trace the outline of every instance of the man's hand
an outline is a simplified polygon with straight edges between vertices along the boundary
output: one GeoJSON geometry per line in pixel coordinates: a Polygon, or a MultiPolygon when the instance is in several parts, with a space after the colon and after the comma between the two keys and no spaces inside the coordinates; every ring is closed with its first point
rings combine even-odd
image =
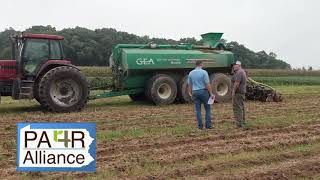
{"type": "Polygon", "coordinates": [[[235,95],[235,91],[233,89],[232,93],[232,97],[236,96],[235,95]]]}
{"type": "Polygon", "coordinates": [[[210,83],[209,82],[206,86],[207,89],[209,93],[211,98],[213,98],[214,94],[213,93],[212,88],[210,83]]]}
{"type": "Polygon", "coordinates": [[[232,92],[232,104],[234,104],[235,92],[237,90],[233,89],[232,92]]]}

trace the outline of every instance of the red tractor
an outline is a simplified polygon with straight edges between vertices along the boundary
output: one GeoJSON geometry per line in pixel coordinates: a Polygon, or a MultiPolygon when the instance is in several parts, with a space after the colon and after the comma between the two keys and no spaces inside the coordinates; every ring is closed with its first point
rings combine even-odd
{"type": "Polygon", "coordinates": [[[89,92],[89,85],[85,77],[78,68],[71,64],[70,60],[65,59],[63,52],[61,41],[64,39],[62,36],[41,34],[23,34],[20,36],[15,36],[11,37],[12,45],[12,60],[0,60],[0,96],[12,96],[13,99],[31,99],[35,98],[41,105],[44,108],[50,111],[57,112],[69,112],[82,109],[88,100],[89,92]]]}

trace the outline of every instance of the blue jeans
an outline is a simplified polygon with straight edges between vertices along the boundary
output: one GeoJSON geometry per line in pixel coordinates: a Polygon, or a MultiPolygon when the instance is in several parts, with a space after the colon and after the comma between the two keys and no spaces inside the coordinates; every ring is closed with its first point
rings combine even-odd
{"type": "Polygon", "coordinates": [[[205,88],[204,90],[194,90],[192,93],[192,98],[194,102],[195,106],[196,116],[198,122],[198,126],[201,130],[203,127],[201,111],[201,104],[204,104],[205,112],[206,110],[205,119],[205,126],[206,128],[210,128],[212,126],[211,117],[211,105],[208,104],[208,101],[210,97],[208,92],[205,88]]]}

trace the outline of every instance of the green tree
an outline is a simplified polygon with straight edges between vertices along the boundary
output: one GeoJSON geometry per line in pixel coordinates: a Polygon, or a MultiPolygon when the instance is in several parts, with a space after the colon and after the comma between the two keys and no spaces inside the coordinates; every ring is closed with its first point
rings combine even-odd
{"type": "MultiPolygon", "coordinates": [[[[179,40],[160,38],[151,38],[148,36],[139,36],[125,32],[118,31],[115,29],[109,28],[105,28],[92,30],[80,27],[68,28],[59,31],[54,27],[49,25],[45,26],[33,26],[25,30],[24,32],[38,33],[55,34],[64,36],[65,40],[63,41],[65,57],[72,59],[72,63],[76,65],[91,66],[103,66],[107,65],[113,47],[118,44],[128,43],[145,44],[151,42],[159,44],[174,44],[187,43],[201,45],[203,40],[198,40],[194,38],[182,38],[179,40]]],[[[272,52],[268,53],[264,51],[256,52],[253,51],[235,41],[228,42],[224,39],[220,40],[225,43],[228,48],[231,48],[237,60],[240,60],[245,68],[289,69],[291,68],[289,64],[277,58],[276,54],[272,52]]],[[[9,36],[14,34],[18,34],[22,32],[15,31],[13,28],[9,28],[0,33],[0,59],[10,59],[11,50],[9,36]]]]}

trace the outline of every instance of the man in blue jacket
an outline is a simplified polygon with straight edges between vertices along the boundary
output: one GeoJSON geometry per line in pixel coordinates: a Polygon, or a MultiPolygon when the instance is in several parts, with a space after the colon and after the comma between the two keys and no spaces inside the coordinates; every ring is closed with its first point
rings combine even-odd
{"type": "Polygon", "coordinates": [[[198,129],[203,129],[202,117],[201,112],[201,104],[204,104],[205,112],[206,110],[205,121],[205,126],[208,130],[212,128],[211,115],[211,106],[208,102],[209,98],[213,98],[212,88],[211,87],[209,77],[207,71],[203,70],[203,62],[201,61],[196,61],[196,68],[189,73],[188,80],[188,90],[190,97],[191,95],[195,105],[196,116],[198,124],[198,129]]]}

